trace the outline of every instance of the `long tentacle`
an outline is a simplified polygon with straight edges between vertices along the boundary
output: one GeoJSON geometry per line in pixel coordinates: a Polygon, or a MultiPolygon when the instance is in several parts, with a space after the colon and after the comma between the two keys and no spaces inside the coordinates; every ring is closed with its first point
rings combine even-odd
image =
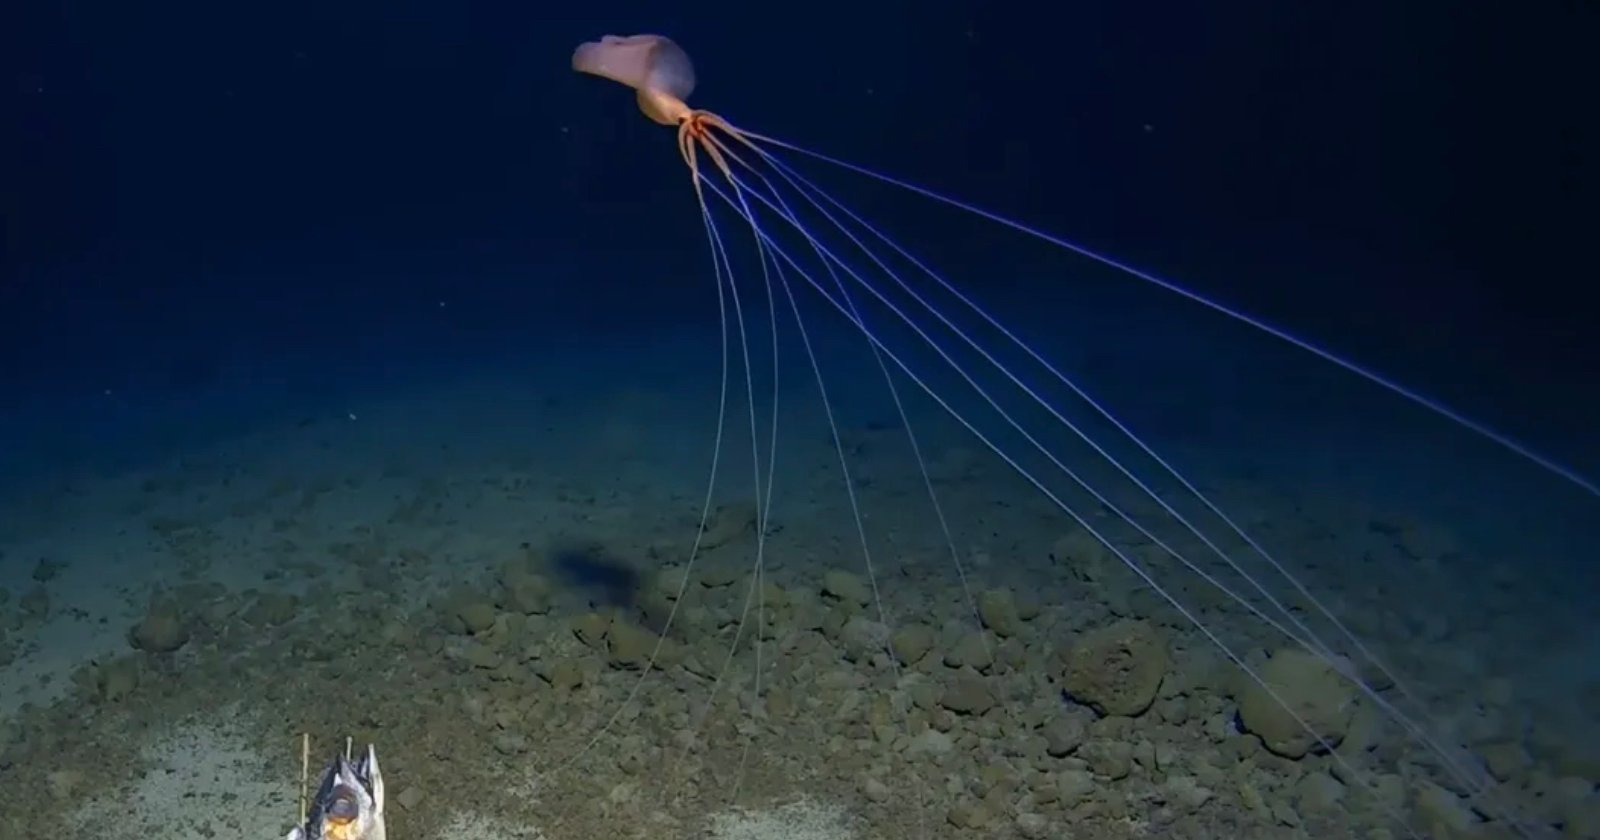
{"type": "MultiPolygon", "coordinates": [[[[1348,636],[1366,658],[1392,679],[1394,677],[1381,662],[1361,645],[1360,640],[1348,631],[1329,610],[1307,592],[1301,582],[1282,567],[1280,563],[1269,555],[1213,503],[1202,494],[1191,483],[1175,470],[1164,460],[1138,438],[1100,405],[1085,394],[1081,393],[1080,389],[1029,347],[1023,343],[985,312],[942,279],[935,274],[913,256],[906,252],[880,232],[855,215],[848,209],[809,182],[802,178],[785,164],[760,147],[754,140],[771,140],[757,135],[750,135],[735,128],[719,118],[707,122],[754,151],[764,161],[776,168],[781,176],[798,192],[802,195],[836,227],[845,233],[853,241],[855,245],[870,256],[879,267],[887,272],[920,303],[944,322],[951,329],[964,339],[970,341],[954,324],[943,318],[942,314],[930,304],[919,296],[897,276],[888,271],[888,267],[878,258],[858,239],[852,234],[848,234],[848,229],[828,212],[808,190],[812,191],[821,196],[823,200],[836,206],[839,211],[850,216],[859,225],[897,251],[905,258],[909,260],[920,269],[926,272],[965,303],[974,309],[983,318],[1022,348],[1038,362],[1086,400],[1122,431],[1159,464],[1176,477],[1185,488],[1198,498],[1236,532],[1245,539],[1248,544],[1267,559],[1270,564],[1293,583],[1307,598],[1315,603],[1323,613],[1331,618],[1342,634],[1348,636]],[[795,179],[800,179],[798,183],[795,179]]],[[[1312,651],[1326,658],[1332,658],[1332,651],[1294,615],[1293,611],[1286,608],[1273,597],[1269,591],[1242,569],[1207,537],[1204,532],[1196,528],[1174,510],[1135,476],[1129,472],[1091,441],[1087,441],[1093,446],[1105,457],[1123,471],[1124,475],[1132,480],[1152,497],[1156,499],[1168,513],[1174,516],[1195,535],[1216,552],[1237,571],[1244,575],[1249,582],[1259,591],[1283,614],[1289,617],[1290,621],[1294,623],[1297,629],[1307,634],[1304,638],[1294,633],[1289,632],[1281,626],[1257,612],[1258,616],[1263,618],[1275,626],[1288,637],[1295,639],[1312,651]]],[[[742,204],[745,199],[744,191],[739,183],[734,179],[725,159],[731,159],[745,168],[753,172],[757,170],[749,162],[742,159],[736,152],[717,141],[714,138],[706,143],[708,154],[716,160],[717,167],[730,181],[731,186],[738,194],[738,199],[742,204]]],[[[1448,751],[1442,749],[1427,736],[1424,730],[1418,727],[1401,713],[1388,704],[1387,699],[1377,698],[1379,703],[1387,708],[1393,716],[1407,724],[1413,736],[1421,736],[1425,743],[1438,754],[1445,758],[1447,764],[1452,765],[1452,769],[1461,775],[1476,776],[1477,774],[1459,773],[1463,769],[1449,756],[1448,751]]],[[[837,290],[841,296],[839,300],[829,299],[830,303],[839,308],[861,329],[865,332],[867,328],[860,312],[851,301],[840,285],[837,290]],[[839,301],[844,301],[843,305],[839,301]]],[[[978,351],[1000,370],[1012,379],[1013,383],[1022,388],[1037,399],[1061,421],[1067,423],[1052,407],[1024,384],[1013,376],[1001,365],[979,347],[975,347],[978,351]]],[[[786,207],[775,207],[770,200],[757,191],[751,191],[750,194],[765,202],[783,218],[792,224],[798,226],[798,220],[790,209],[786,207]]],[[[984,212],[929,193],[930,197],[939,199],[979,214],[993,218],[997,221],[1021,228],[1020,226],[1013,224],[1002,218],[992,216],[984,212]]],[[[1297,344],[1300,343],[1291,336],[1280,334],[1271,328],[1258,323],[1252,322],[1256,326],[1261,327],[1273,334],[1297,344]]],[[[1350,365],[1335,357],[1330,358],[1328,354],[1319,351],[1317,355],[1323,356],[1343,367],[1350,367],[1350,365]]],[[[891,179],[883,179],[918,192],[925,192],[910,185],[902,184],[891,179]]],[[[740,215],[748,219],[752,216],[748,206],[744,206],[740,215]]],[[[1230,596],[1250,608],[1254,609],[1250,604],[1229,591],[1230,596]]],[[[1051,241],[1049,237],[1032,230],[1023,229],[1029,233],[1051,241]]],[[[875,355],[880,352],[880,345],[874,339],[871,343],[874,349],[875,355]]],[[[1374,694],[1369,687],[1357,680],[1357,681],[1368,694],[1374,694]]],[[[1216,308],[1220,308],[1205,299],[1195,298],[1201,302],[1216,308]]],[[[833,270],[828,260],[823,260],[824,264],[832,275],[833,270]]],[[[1204,572],[1191,566],[1191,570],[1195,571],[1203,577],[1207,577],[1204,572]]],[[[1069,243],[1056,242],[1054,243],[1075,250],[1069,243]]],[[[1130,269],[1119,264],[1113,264],[1118,268],[1135,273],[1130,269]]],[[[782,256],[793,264],[793,258],[784,252],[782,256]]],[[[816,286],[816,281],[808,275],[804,275],[809,282],[816,286]]],[[[795,148],[787,144],[775,143],[775,145],[787,148],[795,148]]],[[[1353,369],[1357,374],[1367,374],[1363,369],[1353,369]]],[[[720,192],[717,193],[726,201],[730,197],[720,192]]],[[[1200,627],[1209,637],[1211,633],[1205,627],[1200,627]]],[[[1185,612],[1181,605],[1173,603],[1181,612],[1185,612]]],[[[1229,651],[1223,646],[1223,652],[1233,658],[1229,651]]],[[[1319,348],[1311,347],[1305,347],[1315,353],[1319,348]]],[[[769,241],[769,246],[775,249],[777,245],[769,241]]],[[[1480,785],[1469,783],[1472,788],[1476,789],[1480,785]]],[[[926,390],[927,386],[919,381],[918,384],[926,390]]],[[[1389,384],[1385,381],[1378,381],[1380,385],[1389,384]]],[[[835,285],[840,282],[835,274],[835,285]]],[[[1032,477],[1024,474],[1028,480],[1033,481],[1032,477]]],[[[1010,462],[1003,453],[997,453],[1010,462]]],[[[807,152],[802,149],[795,149],[803,153],[807,152]]],[[[1013,463],[1012,465],[1021,469],[1019,465],[1013,463]]],[[[811,240],[813,246],[816,247],[816,242],[811,240]]],[[[1474,427],[1470,424],[1464,424],[1470,428],[1474,427]]],[[[1129,520],[1137,528],[1138,524],[1129,520]]],[[[1135,572],[1139,573],[1140,569],[1134,568],[1135,572]]],[[[1173,290],[1183,292],[1182,288],[1173,290]]],[[[833,161],[843,165],[848,165],[841,162],[833,161]]],[[[879,355],[880,365],[883,358],[879,355]]],[[[903,364],[896,358],[897,364],[903,364]]],[[[776,189],[769,186],[776,194],[776,189]]],[[[1224,314],[1235,314],[1230,311],[1224,314]]],[[[1441,412],[1449,416],[1449,412],[1441,412]]],[[[1124,557],[1124,563],[1129,562],[1124,557]]],[[[1243,668],[1243,662],[1238,662],[1243,668]]],[[[877,175],[869,172],[865,174],[877,175]]],[[[806,234],[809,240],[811,235],[806,234]]],[[[798,272],[800,267],[795,266],[798,272]]],[[[1092,254],[1087,254],[1091,256],[1099,256],[1092,254]]],[[[765,181],[765,175],[761,178],[765,181]]],[[[1154,587],[1159,591],[1160,587],[1154,587]]],[[[1224,592],[1228,591],[1224,586],[1224,592]]],[[[1217,641],[1213,636],[1213,641],[1217,641]]],[[[1398,680],[1394,681],[1399,684],[1398,680]]],[[[1145,576],[1141,573],[1141,577],[1145,576]]]]}
{"type": "MultiPolygon", "coordinates": [[[[1194,528],[1153,491],[1124,469],[1124,473],[1161,505],[1164,509],[1198,536],[1237,572],[1251,582],[1260,593],[1306,637],[1293,632],[1190,561],[1111,502],[1100,492],[1063,464],[1035,438],[1012,419],[949,355],[908,316],[856,273],[846,268],[845,273],[851,276],[884,305],[897,315],[926,342],[1017,431],[1059,469],[1112,513],[1132,526],[1188,569],[1285,636],[1326,661],[1332,666],[1344,670],[1330,648],[1291,610],[1194,528]]],[[[1351,681],[1365,696],[1405,728],[1408,734],[1439,757],[1456,781],[1477,797],[1490,785],[1484,772],[1474,764],[1439,742],[1430,731],[1439,728],[1426,706],[1413,698],[1413,702],[1428,720],[1428,725],[1418,723],[1375,690],[1371,685],[1351,674],[1351,681]]],[[[1073,424],[1051,409],[1054,416],[1109,461],[1117,463],[1073,424]]],[[[886,273],[898,281],[895,273],[859,241],[844,233],[886,273]]],[[[987,355],[983,354],[993,364],[1000,365],[987,355]]],[[[1018,381],[1018,387],[1027,388],[1018,381]]],[[[1338,620],[1329,613],[1329,619],[1338,620]]],[[[777,208],[769,201],[769,207],[777,208]]]]}
{"type": "MultiPolygon", "coordinates": [[[[745,358],[757,515],[756,555],[746,597],[746,612],[754,599],[756,608],[756,629],[754,635],[755,660],[753,677],[755,699],[761,698],[762,648],[766,614],[764,580],[767,539],[771,529],[771,513],[778,446],[779,387],[779,328],[770,263],[761,236],[755,235],[755,240],[765,296],[767,300],[771,345],[772,406],[767,466],[764,474],[761,465],[760,447],[756,416],[756,402],[747,345],[745,358]]],[[[709,155],[724,174],[728,172],[727,164],[713,146],[706,145],[709,155]]],[[[741,753],[740,765],[731,799],[736,799],[748,753],[747,749],[741,753]]],[[[742,209],[746,218],[751,218],[747,204],[742,209]]],[[[759,234],[752,222],[752,233],[759,234]]]]}
{"type": "MultiPolygon", "coordinates": [[[[996,359],[879,259],[813,196],[817,196],[891,248],[996,327],[1030,354],[1034,352],[938,273],[825,192],[755,144],[749,144],[827,219],[875,262],[895,283],[995,368],[1099,454],[1228,565],[1297,629],[1293,634],[1271,619],[1256,613],[1281,632],[1337,667],[1341,661],[1329,646],[1292,610],[1158,493],[1061,414],[1058,410],[996,359]]],[[[1451,753],[1435,742],[1427,730],[1439,727],[1415,692],[1325,605],[1307,586],[1195,485],[1078,384],[1036,355],[1052,374],[1150,457],[1262,558],[1334,627],[1349,645],[1401,692],[1402,696],[1428,718],[1428,727],[1417,725],[1354,673],[1347,674],[1363,693],[1407,727],[1411,734],[1445,757],[1451,753]]],[[[1483,774],[1459,765],[1459,759],[1450,759],[1463,783],[1478,793],[1489,783],[1483,774]]],[[[1203,578],[1214,583],[1207,574],[1196,569],[1203,578]]],[[[1236,598],[1225,586],[1222,592],[1236,598]]],[[[1166,545],[1157,539],[1156,544],[1165,549],[1166,545]]]]}
{"type": "MultiPolygon", "coordinates": [[[[915,431],[894,378],[876,345],[869,342],[868,346],[884,380],[906,435],[947,550],[955,569],[968,607],[980,630],[983,624],[966,567],[955,545],[948,518],[940,501],[915,431]]],[[[784,200],[782,194],[761,170],[743,158],[714,132],[707,132],[707,143],[717,148],[726,159],[733,161],[767,185],[767,196],[778,203],[780,216],[792,224],[797,216],[784,200]]],[[[865,318],[833,264],[813,241],[807,239],[843,300],[847,303],[855,320],[865,328],[865,318]]],[[[755,152],[759,159],[767,157],[767,153],[741,135],[737,129],[718,116],[711,115],[711,125],[755,152]]],[[[992,657],[990,638],[986,635],[980,635],[986,655],[992,657]]],[[[770,202],[766,196],[757,196],[762,202],[770,202]]]]}
{"type": "Polygon", "coordinates": [[[1481,421],[1473,419],[1443,402],[1310,341],[1183,285],[1081,245],[996,213],[884,173],[769,136],[740,129],[738,135],[748,142],[758,142],[781,148],[851,171],[981,217],[1087,258],[1135,278],[1171,292],[1274,337],[1337,366],[1434,413],[1510,451],[1573,484],[1593,496],[1600,497],[1600,482],[1481,421]]]}
{"type": "MultiPolygon", "coordinates": [[[[879,623],[886,628],[895,626],[883,597],[861,506],[825,378],[796,299],[781,262],[765,245],[770,237],[760,224],[747,198],[741,182],[728,166],[722,170],[737,201],[736,211],[747,223],[756,236],[761,258],[771,260],[773,272],[786,299],[819,393],[849,505],[879,623]]],[[[716,137],[708,134],[702,139],[719,161],[731,160],[743,166],[743,161],[718,141],[716,137]]],[[[903,678],[903,669],[891,650],[886,647],[887,660],[897,686],[903,678]]],[[[915,767],[910,770],[917,783],[916,788],[921,795],[925,783],[915,767]]],[[[885,364],[883,372],[899,406],[899,398],[885,364]]],[[[922,835],[927,831],[920,808],[918,815],[922,835]]],[[[904,724],[906,713],[902,708],[899,712],[904,724]]],[[[953,540],[949,549],[955,554],[953,540]]],[[[932,493],[931,478],[927,486],[932,493]]],[[[926,479],[925,464],[922,471],[926,479]]],[[[972,608],[976,615],[975,602],[972,608]]]]}
{"type": "MultiPolygon", "coordinates": [[[[1284,699],[1278,689],[1268,681],[1189,607],[1158,581],[1144,565],[1132,557],[1091,522],[1087,516],[1075,508],[978,428],[975,423],[934,388],[877,335],[852,321],[867,339],[874,344],[914,383],[948,414],[991,451],[1109,551],[1203,635],[1238,668],[1266,692],[1294,722],[1327,748],[1335,763],[1351,777],[1372,785],[1369,775],[1353,766],[1349,760],[1331,749],[1294,707],[1284,699]]],[[[827,302],[849,319],[849,309],[777,242],[768,235],[767,248],[779,256],[827,302]]],[[[732,203],[734,199],[714,184],[707,186],[726,202],[732,203]]],[[[1404,818],[1385,802],[1386,811],[1404,826],[1404,818]]],[[[790,225],[803,237],[815,239],[802,225],[790,225]]],[[[847,264],[830,256],[845,273],[852,271],[847,264]]]]}
{"type": "MultiPolygon", "coordinates": [[[[702,191],[697,189],[697,198],[706,232],[714,275],[719,317],[721,364],[714,438],[707,481],[694,538],[688,552],[683,574],[649,657],[626,698],[600,728],[596,731],[573,753],[547,765],[538,772],[544,776],[553,775],[575,763],[597,746],[638,699],[648,679],[655,670],[679,613],[696,564],[699,558],[712,511],[726,430],[731,359],[728,303],[725,284],[732,284],[732,268],[702,191]]],[[[692,157],[685,156],[692,172],[698,172],[692,157]]]]}

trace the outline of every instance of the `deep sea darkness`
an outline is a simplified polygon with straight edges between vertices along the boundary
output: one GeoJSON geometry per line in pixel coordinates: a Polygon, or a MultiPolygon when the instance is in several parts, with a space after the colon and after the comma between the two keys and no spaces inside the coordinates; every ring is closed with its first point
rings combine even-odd
{"type": "MultiPolygon", "coordinates": [[[[1577,458],[1594,457],[1574,436],[1593,429],[1595,229],[1595,3],[1412,2],[1006,2],[586,3],[562,12],[540,3],[397,0],[124,3],[47,1],[6,7],[0,197],[4,236],[0,316],[0,403],[141,383],[203,384],[218,366],[282,349],[375,353],[404,366],[452,345],[469,355],[572,329],[634,331],[706,303],[658,277],[704,273],[705,252],[669,138],[635,111],[625,90],[570,72],[573,45],[606,33],[664,32],[694,55],[702,81],[694,100],[750,126],[964,197],[1159,271],[1404,376],[1577,458]],[[459,333],[419,342],[421,331],[459,333]],[[440,324],[441,300],[457,315],[440,324]]],[[[968,281],[1006,285],[1009,265],[968,281]]],[[[977,252],[983,233],[945,243],[977,252]]]]}

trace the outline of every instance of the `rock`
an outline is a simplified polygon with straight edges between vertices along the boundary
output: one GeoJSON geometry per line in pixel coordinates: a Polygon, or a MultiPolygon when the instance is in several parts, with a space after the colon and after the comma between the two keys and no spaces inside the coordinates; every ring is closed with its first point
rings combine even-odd
{"type": "Polygon", "coordinates": [[[31,575],[34,580],[40,583],[46,583],[57,577],[61,570],[65,568],[65,564],[57,559],[45,557],[38,560],[31,575]]]}
{"type": "Polygon", "coordinates": [[[1124,741],[1096,740],[1081,747],[1078,752],[1094,773],[1115,780],[1127,777],[1132,771],[1132,746],[1124,741]]]}
{"type": "Polygon", "coordinates": [[[646,756],[648,750],[647,743],[642,739],[636,736],[625,737],[620,743],[616,755],[616,765],[618,770],[630,776],[636,776],[648,769],[648,762],[646,756]]]}
{"type": "Polygon", "coordinates": [[[978,599],[979,616],[986,627],[1002,638],[1010,638],[1021,631],[1022,622],[1017,605],[1010,590],[1004,589],[994,589],[982,593],[978,599]]]}
{"type": "Polygon", "coordinates": [[[1345,793],[1345,788],[1338,780],[1324,772],[1310,772],[1301,777],[1294,787],[1296,804],[1303,815],[1328,813],[1337,808],[1345,793]]]}
{"type": "Polygon", "coordinates": [[[708,563],[700,564],[697,570],[700,585],[707,588],[723,588],[731,585],[743,578],[747,571],[745,567],[729,563],[708,563]]]}
{"type": "Polygon", "coordinates": [[[417,635],[415,629],[409,624],[403,621],[391,619],[383,624],[379,632],[379,638],[391,646],[404,649],[412,647],[416,642],[417,635]]]}
{"type": "Polygon", "coordinates": [[[904,665],[913,665],[920,661],[932,648],[936,640],[933,629],[921,623],[908,625],[895,632],[890,641],[890,648],[897,659],[904,665]]]}
{"type": "Polygon", "coordinates": [[[882,781],[869,776],[863,778],[860,784],[860,791],[864,798],[872,802],[880,804],[888,801],[892,795],[890,790],[882,781]]]}
{"type": "Polygon", "coordinates": [[[687,589],[688,576],[686,567],[673,565],[664,567],[657,571],[653,579],[653,586],[655,591],[669,600],[677,600],[687,589]]]}
{"type": "Polygon", "coordinates": [[[1117,561],[1106,546],[1086,530],[1078,529],[1056,540],[1051,547],[1050,556],[1055,564],[1069,568],[1075,578],[1088,582],[1099,582],[1103,576],[1103,570],[1117,561]]]}
{"type": "Polygon", "coordinates": [[[948,808],[946,816],[949,823],[959,829],[971,831],[975,831],[983,829],[990,824],[991,817],[987,810],[981,803],[967,802],[958,802],[948,808]]]}
{"type": "Polygon", "coordinates": [[[954,668],[966,667],[981,671],[989,669],[993,663],[993,646],[982,632],[973,632],[965,636],[945,654],[943,661],[948,666],[954,668]]]}
{"type": "Polygon", "coordinates": [[[660,637],[643,628],[630,623],[619,621],[612,624],[606,636],[609,661],[613,667],[634,670],[643,669],[648,665],[660,642],[660,637]]]}
{"type": "Polygon", "coordinates": [[[858,575],[843,570],[830,570],[823,575],[822,593],[846,604],[859,607],[872,603],[871,587],[858,575]]]}
{"type": "Polygon", "coordinates": [[[1016,830],[1018,835],[1026,840],[1042,840],[1050,835],[1048,820],[1042,815],[1035,813],[1019,813],[1015,818],[1016,830]]]}
{"type": "Polygon", "coordinates": [[[1581,799],[1565,801],[1559,804],[1561,821],[1567,836],[1590,840],[1600,837],[1600,796],[1590,795],[1581,799]]]}
{"type": "Polygon", "coordinates": [[[497,614],[493,605],[485,601],[471,601],[461,604],[456,611],[456,617],[466,632],[472,635],[479,635],[487,632],[494,626],[497,614]]]}
{"type": "Polygon", "coordinates": [[[1260,683],[1241,674],[1244,681],[1238,691],[1239,717],[1245,730],[1256,735],[1271,752],[1289,758],[1300,758],[1325,743],[1328,748],[1336,747],[1349,730],[1354,711],[1355,689],[1335,668],[1312,654],[1298,648],[1280,649],[1258,672],[1260,683]]]}
{"type": "Polygon", "coordinates": [[[938,757],[949,753],[954,747],[953,739],[946,733],[931,729],[927,729],[911,739],[905,753],[911,757],[938,757]]]}
{"type": "Polygon", "coordinates": [[[1057,788],[1060,800],[1065,808],[1071,808],[1088,798],[1095,792],[1095,782],[1091,773],[1085,770],[1074,770],[1068,769],[1057,774],[1057,788]]]}
{"type": "Polygon", "coordinates": [[[853,616],[846,621],[839,633],[839,642],[847,659],[853,662],[869,661],[873,654],[886,650],[889,640],[889,631],[882,623],[859,616],[853,616]]]}
{"type": "Polygon", "coordinates": [[[777,719],[786,719],[792,717],[800,706],[789,691],[781,687],[774,687],[768,691],[765,702],[767,714],[771,717],[777,719]]]}
{"type": "Polygon", "coordinates": [[[550,588],[548,580],[540,575],[524,572],[505,574],[502,579],[502,605],[506,610],[523,615],[541,615],[549,612],[551,605],[550,588]]]}
{"type": "Polygon", "coordinates": [[[976,675],[962,675],[946,687],[940,699],[940,706],[958,714],[981,715],[996,706],[996,698],[985,682],[976,675]]]}
{"type": "Polygon", "coordinates": [[[96,673],[96,687],[99,698],[105,703],[115,703],[132,693],[138,686],[139,674],[137,661],[129,658],[121,658],[100,666],[96,673]]]}
{"type": "Polygon", "coordinates": [[[465,659],[472,667],[483,670],[492,670],[500,667],[504,662],[504,656],[495,649],[483,644],[472,643],[465,653],[465,659]]]}
{"type": "Polygon", "coordinates": [[[1015,595],[1014,600],[1018,616],[1025,622],[1031,621],[1039,616],[1042,611],[1042,604],[1036,592],[1026,591],[1015,595]]]}
{"type": "Polygon", "coordinates": [[[1157,703],[1155,708],[1161,720],[1167,723],[1180,726],[1188,720],[1189,716],[1188,700],[1184,695],[1165,697],[1157,703]]]}
{"type": "Polygon", "coordinates": [[[54,799],[63,801],[71,799],[81,790],[84,780],[83,774],[76,770],[67,769],[51,771],[45,775],[46,788],[54,799]]]}
{"type": "Polygon", "coordinates": [[[1534,757],[1547,764],[1558,775],[1582,776],[1593,779],[1600,779],[1600,730],[1593,721],[1567,713],[1545,715],[1537,720],[1530,735],[1530,744],[1534,757]]]}
{"type": "Polygon", "coordinates": [[[1488,770],[1498,781],[1505,782],[1526,771],[1532,764],[1530,756],[1518,741],[1498,741],[1481,746],[1478,750],[1488,770]]]}
{"type": "Polygon", "coordinates": [[[574,617],[571,622],[572,629],[577,638],[591,648],[600,649],[612,624],[612,616],[605,614],[591,612],[574,617]]]}
{"type": "Polygon", "coordinates": [[[1167,798],[1186,812],[1193,812],[1204,806],[1214,796],[1212,791],[1200,785],[1193,776],[1176,775],[1168,778],[1165,786],[1167,798]]]}
{"type": "Polygon", "coordinates": [[[1392,522],[1374,523],[1375,529],[1393,536],[1397,548],[1416,559],[1438,561],[1460,556],[1463,552],[1459,538],[1450,530],[1435,523],[1408,518],[1392,522]]]}
{"type": "Polygon", "coordinates": [[[298,600],[293,594],[269,592],[261,594],[244,614],[244,621],[257,627],[268,626],[280,626],[293,620],[298,611],[298,600]]]}
{"type": "Polygon", "coordinates": [[[723,505],[713,512],[703,531],[700,546],[703,551],[710,551],[756,529],[758,512],[755,504],[751,502],[723,505]]]}
{"type": "Polygon", "coordinates": [[[1445,840],[1464,839],[1471,836],[1475,818],[1469,810],[1457,796],[1430,782],[1420,781],[1416,790],[1414,807],[1417,818],[1429,836],[1445,840]]]}
{"type": "Polygon", "coordinates": [[[41,621],[49,617],[51,606],[49,594],[46,588],[42,586],[35,586],[20,598],[18,605],[21,620],[25,622],[41,621]]]}
{"type": "Polygon", "coordinates": [[[689,650],[683,658],[682,663],[684,667],[688,672],[704,679],[709,679],[713,680],[718,678],[718,668],[713,666],[721,661],[721,656],[715,649],[709,649],[709,643],[703,643],[698,651],[693,649],[689,650]]]}
{"type": "Polygon", "coordinates": [[[1122,620],[1087,634],[1070,649],[1063,678],[1064,689],[1073,699],[1094,709],[1103,715],[1136,717],[1149,708],[1155,699],[1170,664],[1165,640],[1148,621],[1122,620]]]}
{"type": "Polygon", "coordinates": [[[420,790],[414,786],[408,786],[402,790],[396,795],[395,799],[402,808],[408,811],[414,811],[421,804],[422,798],[422,794],[420,790]]]}
{"type": "Polygon", "coordinates": [[[636,604],[641,624],[654,632],[662,635],[675,630],[679,636],[683,635],[684,627],[678,623],[679,617],[675,609],[676,601],[661,592],[648,588],[642,588],[636,594],[636,604]]]}
{"type": "Polygon", "coordinates": [[[556,662],[548,664],[541,662],[537,669],[539,675],[559,691],[569,691],[574,690],[583,685],[585,678],[582,668],[575,662],[568,660],[561,660],[556,662]]]}
{"type": "Polygon", "coordinates": [[[1593,798],[1595,791],[1595,783],[1587,778],[1571,776],[1567,776],[1556,779],[1548,794],[1559,807],[1563,805],[1581,802],[1593,798]]]}
{"type": "Polygon", "coordinates": [[[1076,718],[1063,716],[1050,721],[1041,731],[1046,743],[1046,754],[1058,758],[1067,756],[1075,751],[1083,744],[1087,737],[1086,729],[1082,721],[1076,718]]]}
{"type": "Polygon", "coordinates": [[[190,634],[175,606],[168,604],[154,604],[143,620],[129,631],[129,640],[134,648],[153,653],[172,653],[183,647],[190,638],[190,634]]]}
{"type": "Polygon", "coordinates": [[[516,756],[527,752],[529,748],[529,739],[520,732],[501,730],[495,733],[491,740],[496,751],[505,756],[516,756]]]}

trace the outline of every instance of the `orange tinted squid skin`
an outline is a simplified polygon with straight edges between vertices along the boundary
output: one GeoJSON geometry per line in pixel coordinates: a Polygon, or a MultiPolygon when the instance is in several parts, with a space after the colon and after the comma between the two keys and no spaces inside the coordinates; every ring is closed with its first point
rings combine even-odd
{"type": "Polygon", "coordinates": [[[608,35],[598,40],[579,45],[574,52],[572,62],[574,70],[610,79],[634,89],[658,91],[685,102],[693,92],[696,82],[692,63],[684,50],[668,38],[659,35],[642,34],[629,36],[608,35]]]}
{"type": "Polygon", "coordinates": [[[754,149],[753,139],[713,112],[693,108],[686,103],[696,84],[692,62],[685,51],[668,37],[652,34],[639,34],[628,36],[607,35],[596,41],[585,42],[575,49],[572,60],[573,70],[618,82],[636,90],[637,104],[646,117],[657,123],[678,128],[678,148],[693,177],[697,193],[700,189],[699,155],[702,151],[725,176],[732,177],[728,159],[739,160],[723,138],[730,138],[754,149]]]}

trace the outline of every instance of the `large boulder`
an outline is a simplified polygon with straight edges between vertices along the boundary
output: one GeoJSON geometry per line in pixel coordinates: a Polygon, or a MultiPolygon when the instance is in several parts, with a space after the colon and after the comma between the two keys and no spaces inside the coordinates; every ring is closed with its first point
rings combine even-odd
{"type": "Polygon", "coordinates": [[[1280,649],[1257,671],[1259,682],[1241,674],[1237,694],[1240,720],[1245,729],[1259,737],[1267,749],[1281,756],[1298,759],[1310,752],[1335,748],[1349,732],[1355,709],[1355,688],[1338,670],[1325,660],[1300,648],[1280,649]]]}
{"type": "Polygon", "coordinates": [[[152,604],[145,617],[128,631],[129,642],[134,648],[153,653],[170,653],[178,650],[189,641],[190,633],[175,605],[167,604],[152,604]]]}
{"type": "Polygon", "coordinates": [[[1169,654],[1165,640],[1156,628],[1147,621],[1122,620],[1087,634],[1074,645],[1067,654],[1062,684],[1070,697],[1104,715],[1136,716],[1148,709],[1154,700],[1169,666],[1169,654]]]}

